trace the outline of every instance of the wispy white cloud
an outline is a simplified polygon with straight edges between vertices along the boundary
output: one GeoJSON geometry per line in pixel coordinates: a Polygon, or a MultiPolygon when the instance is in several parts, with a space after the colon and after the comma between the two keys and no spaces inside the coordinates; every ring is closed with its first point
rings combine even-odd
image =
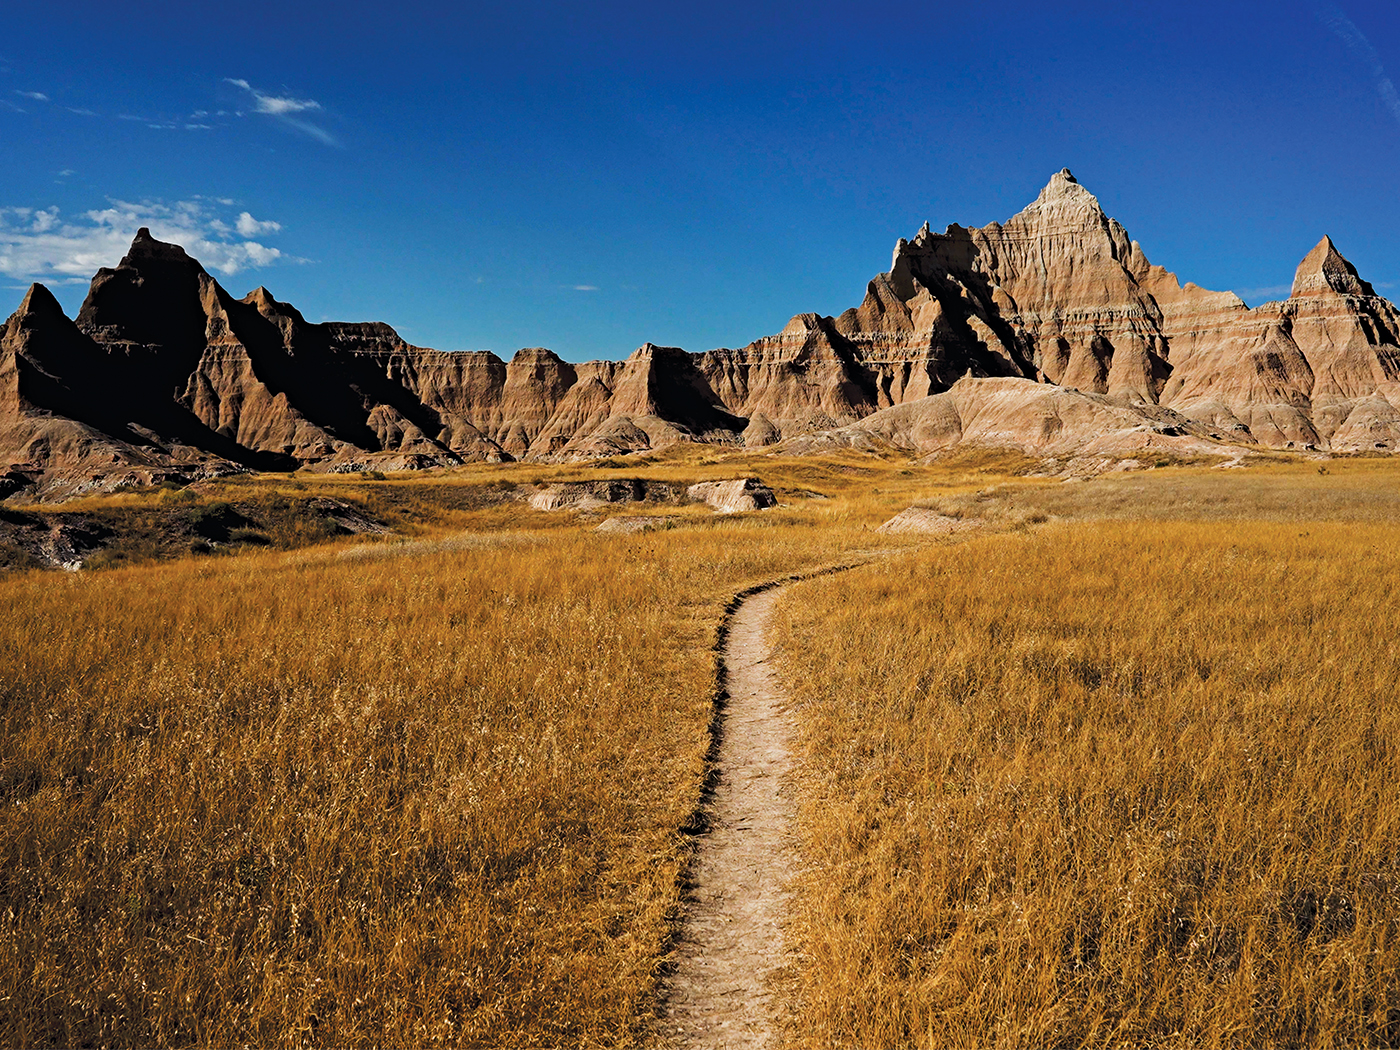
{"type": "Polygon", "coordinates": [[[281,122],[320,142],[325,145],[337,148],[341,146],[340,142],[326,130],[308,121],[285,116],[281,118],[281,122]]]}
{"type": "Polygon", "coordinates": [[[245,78],[224,78],[224,82],[240,89],[248,94],[254,102],[252,112],[272,117],[281,123],[325,145],[339,148],[340,142],[324,128],[300,115],[323,110],[322,105],[317,100],[297,98],[287,95],[272,95],[252,86],[245,78]]]}
{"type": "Polygon", "coordinates": [[[274,221],[262,221],[255,219],[248,211],[244,211],[239,214],[235,223],[235,229],[240,236],[247,238],[280,232],[282,228],[281,224],[274,221]]]}
{"type": "Polygon", "coordinates": [[[598,286],[588,285],[574,285],[571,290],[583,292],[590,292],[599,290],[598,286]]]}
{"type": "Polygon", "coordinates": [[[210,130],[215,126],[199,120],[200,112],[189,117],[177,118],[151,117],[128,113],[122,113],[117,115],[118,120],[136,123],[144,123],[148,128],[158,130],[210,130]]]}
{"type": "MultiPolygon", "coordinates": [[[[328,145],[339,146],[338,141],[326,130],[304,119],[298,114],[321,109],[320,103],[313,100],[269,95],[251,87],[246,80],[228,78],[226,82],[246,91],[252,98],[253,106],[247,111],[272,117],[328,145]]],[[[243,109],[213,109],[197,108],[184,115],[152,115],[138,111],[118,111],[110,115],[116,120],[143,125],[154,130],[212,131],[228,125],[230,119],[247,115],[243,109]]],[[[16,98],[50,104],[51,98],[43,92],[14,89],[9,94],[16,98]]],[[[102,117],[102,113],[87,106],[66,106],[62,109],[75,115],[94,118],[102,117]]],[[[0,96],[0,108],[20,113],[29,113],[30,109],[7,96],[0,96]]]]}
{"type": "Polygon", "coordinates": [[[172,202],[154,201],[130,202],[111,199],[105,208],[90,210],[75,218],[65,218],[58,208],[0,207],[0,274],[20,280],[86,280],[101,266],[116,266],[139,228],[146,225],[157,239],[177,243],[211,270],[227,275],[280,262],[303,262],[253,238],[281,231],[280,223],[256,220],[246,210],[228,220],[218,211],[218,201],[202,198],[172,202]],[[244,229],[256,229],[256,234],[242,233],[244,229]]]}
{"type": "Polygon", "coordinates": [[[1336,5],[1326,4],[1320,10],[1319,15],[1324,24],[1341,39],[1366,68],[1384,105],[1388,108],[1396,120],[1400,123],[1400,97],[1394,84],[1387,74],[1376,50],[1361,30],[1336,5]]]}
{"type": "Polygon", "coordinates": [[[256,103],[256,112],[279,116],[321,109],[321,105],[313,100],[304,100],[287,97],[269,96],[254,92],[256,103]]]}

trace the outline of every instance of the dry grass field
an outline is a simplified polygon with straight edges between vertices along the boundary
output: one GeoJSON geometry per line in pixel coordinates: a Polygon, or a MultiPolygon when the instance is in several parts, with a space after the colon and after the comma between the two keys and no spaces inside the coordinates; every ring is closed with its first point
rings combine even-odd
{"type": "Polygon", "coordinates": [[[1180,505],[1203,494],[1239,512],[1229,521],[1128,520],[1109,482],[1020,494],[1074,514],[1019,536],[988,535],[791,589],[778,630],[803,727],[801,803],[804,862],[794,931],[803,955],[800,1046],[1379,1046],[1400,1044],[1400,668],[1400,540],[1395,467],[1353,463],[1333,500],[1301,467],[1239,478],[1231,489],[1189,472],[1153,491],[1145,517],[1184,518],[1180,505]],[[1092,518],[1094,485],[1115,521],[1092,518]]]}
{"type": "MultiPolygon", "coordinates": [[[[1018,457],[973,454],[931,465],[853,456],[792,460],[690,453],[623,466],[484,466],[426,478],[262,477],[203,487],[197,499],[289,508],[267,545],[182,557],[138,543],[96,570],[0,574],[0,1045],[619,1046],[652,1043],[657,978],[672,935],[708,742],[715,628],[734,591],[788,573],[885,554],[876,565],[794,588],[782,630],[805,721],[807,877],[799,898],[807,1045],[945,1045],[1211,1041],[1376,1042],[1400,1037],[1392,688],[1398,470],[1388,462],[1280,463],[1247,470],[1170,469],[1070,485],[1030,478],[1018,457]],[[622,476],[691,481],[749,472],[775,486],[783,507],[729,518],[671,506],[671,527],[631,536],[593,534],[597,519],[497,498],[512,485],[622,476]],[[292,513],[299,498],[341,498],[394,525],[390,540],[330,538],[292,513]],[[873,527],[915,501],[988,524],[965,543],[872,533],[873,527]]],[[[83,511],[159,523],[165,493],[85,500],[83,511]]]]}
{"type": "MultiPolygon", "coordinates": [[[[476,499],[500,477],[379,481],[269,479],[226,486],[220,499],[306,486],[396,508],[419,521],[409,542],[333,542],[286,551],[264,549],[71,573],[26,571],[0,582],[0,1045],[628,1045],[645,1038],[679,896],[678,877],[703,776],[713,689],[712,640],[724,601],[736,590],[773,576],[842,559],[884,508],[840,497],[873,466],[793,464],[790,480],[825,484],[837,497],[729,519],[692,508],[674,528],[627,537],[592,534],[592,522],[476,499]]],[[[140,499],[124,496],[93,503],[116,508],[140,499]]]]}

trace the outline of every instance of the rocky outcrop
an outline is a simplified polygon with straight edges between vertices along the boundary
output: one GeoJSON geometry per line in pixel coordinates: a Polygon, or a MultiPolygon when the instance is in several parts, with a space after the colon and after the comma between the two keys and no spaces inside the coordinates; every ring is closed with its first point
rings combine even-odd
{"type": "Polygon", "coordinates": [[[525,498],[533,509],[544,511],[567,509],[595,510],[609,504],[645,502],[656,503],[682,503],[685,499],[682,486],[667,482],[641,478],[624,478],[598,481],[557,483],[527,494],[525,498]]]}
{"type": "Polygon", "coordinates": [[[727,480],[696,483],[688,487],[686,493],[689,498],[698,502],[704,502],[717,512],[725,514],[764,509],[775,506],[777,501],[773,490],[756,478],[739,478],[727,480]]]}
{"type": "Polygon", "coordinates": [[[540,511],[577,510],[588,512],[599,511],[611,505],[643,502],[679,504],[689,502],[704,503],[719,513],[764,509],[776,505],[776,498],[772,490],[759,479],[750,477],[699,483],[685,486],[652,479],[634,478],[558,483],[536,490],[522,493],[532,509],[540,511]]]}
{"type": "Polygon", "coordinates": [[[1400,448],[1400,389],[1400,316],[1391,302],[1377,296],[1325,236],[1299,265],[1290,298],[1245,311],[1211,341],[1182,342],[1180,352],[1173,354],[1173,378],[1163,393],[1162,402],[1220,429],[1275,447],[1316,447],[1340,452],[1400,448]]]}
{"type": "MultiPolygon", "coordinates": [[[[1346,451],[1400,446],[1395,383],[1400,373],[1400,318],[1325,238],[1300,264],[1290,299],[1251,310],[1234,293],[1205,291],[1150,263],[1142,249],[1066,169],[1053,176],[1034,202],[1005,223],[933,234],[926,225],[913,240],[897,243],[890,271],[872,280],[862,306],[841,315],[833,325],[853,349],[853,358],[873,373],[882,408],[949,390],[960,377],[1020,378],[1109,399],[1117,410],[1145,415],[1129,431],[1152,421],[1151,405],[1171,409],[1194,426],[1193,437],[1283,447],[1308,447],[1346,451]]],[[[1102,445],[1111,433],[1064,422],[1054,439],[1031,439],[1034,417],[984,437],[1013,434],[1018,448],[1093,438],[1102,445]]]]}
{"type": "Polygon", "coordinates": [[[0,483],[6,493],[63,495],[88,489],[241,470],[297,468],[338,471],[446,466],[474,460],[557,459],[624,454],[698,441],[756,448],[894,444],[926,450],[954,443],[998,443],[1057,455],[1099,449],[1228,443],[1350,451],[1400,448],[1400,316],[1325,238],[1301,261],[1289,299],[1250,309],[1232,293],[1203,290],[1150,263],[1141,247],[1065,169],[1017,216],[980,228],[923,229],[896,245],[889,270],[870,281],[861,304],[833,318],[799,313],[778,333],[741,347],[694,354],[646,343],[625,360],[569,364],[544,348],[522,349],[508,363],[488,352],[443,352],[411,346],[384,323],[311,323],[262,287],[236,300],[182,249],[140,231],[119,266],[99,271],[74,322],[42,286],[33,286],[0,333],[0,483]]]}
{"type": "Polygon", "coordinates": [[[890,447],[915,455],[936,454],[962,445],[1013,449],[1032,456],[1051,457],[1070,455],[1131,456],[1151,451],[1177,455],[1209,454],[1222,448],[1208,427],[1171,410],[1148,404],[1127,405],[1110,397],[1013,377],[979,379],[965,378],[939,394],[883,409],[846,427],[805,436],[787,443],[787,450],[796,454],[847,448],[872,451],[890,447]]]}
{"type": "Polygon", "coordinates": [[[673,527],[678,520],[675,516],[657,515],[651,516],[629,515],[620,515],[608,518],[595,527],[594,531],[600,533],[610,533],[630,535],[664,529],[673,527]]]}
{"type": "Polygon", "coordinates": [[[976,519],[968,519],[949,516],[932,509],[914,506],[906,509],[876,528],[877,533],[915,533],[947,536],[978,530],[984,524],[976,519]]]}

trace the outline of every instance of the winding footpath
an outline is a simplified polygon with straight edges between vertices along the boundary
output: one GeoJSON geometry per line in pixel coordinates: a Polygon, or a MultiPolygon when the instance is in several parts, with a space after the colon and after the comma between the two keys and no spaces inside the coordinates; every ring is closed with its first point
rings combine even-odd
{"type": "Polygon", "coordinates": [[[776,1042],[782,1019],[780,1005],[791,1000],[782,990],[786,952],[782,924],[786,911],[786,886],[796,855],[791,843],[794,805],[782,790],[792,763],[789,746],[796,730],[773,666],[767,631],[782,588],[776,586],[745,597],[732,613],[722,653],[722,682],[728,695],[717,730],[718,779],[705,808],[706,822],[693,866],[690,907],[675,952],[676,967],[668,982],[662,1025],[665,1033],[678,1047],[766,1047],[776,1042]]]}

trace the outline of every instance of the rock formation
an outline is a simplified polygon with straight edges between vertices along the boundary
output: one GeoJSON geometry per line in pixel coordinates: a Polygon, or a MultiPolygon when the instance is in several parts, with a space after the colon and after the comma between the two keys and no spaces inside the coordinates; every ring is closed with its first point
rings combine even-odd
{"type": "MultiPolygon", "coordinates": [[[[945,412],[945,432],[934,444],[955,442],[1002,443],[1036,452],[1096,441],[1128,448],[1132,431],[1176,436],[1164,427],[1201,439],[1350,451],[1396,448],[1400,440],[1396,379],[1400,372],[1400,313],[1366,284],[1326,237],[1302,260],[1289,299],[1250,310],[1234,293],[1205,291],[1150,263],[1139,245],[1065,169],[1053,177],[1034,202],[1005,223],[933,234],[926,225],[912,242],[898,242],[890,271],[871,281],[864,304],[831,323],[874,373],[881,408],[949,390],[960,376],[1001,378],[1000,384],[971,384],[941,403],[959,406],[956,425],[945,412]],[[973,402],[1006,407],[1009,399],[1021,406],[990,431],[964,425],[973,402]],[[1075,407],[1077,422],[1064,417],[1067,401],[1057,393],[1004,381],[1013,376],[1092,396],[1075,407]],[[1039,435],[1036,421],[1048,412],[1057,420],[1039,435]]],[[[925,405],[914,412],[861,420],[854,431],[868,433],[917,416],[923,420],[925,438],[903,443],[929,448],[929,418],[940,409],[925,405]]]]}
{"type": "Polygon", "coordinates": [[[688,487],[686,493],[690,499],[705,503],[717,512],[725,514],[764,509],[776,505],[776,497],[773,490],[756,478],[737,478],[728,480],[696,483],[688,487]]]}
{"type": "Polygon", "coordinates": [[[961,443],[1004,444],[1034,452],[1210,447],[1213,442],[1349,451],[1400,448],[1400,316],[1324,238],[1299,265],[1290,298],[1251,309],[1230,292],[1206,292],[1155,265],[1066,169],[1054,175],[1033,203],[1003,224],[919,233],[897,243],[889,271],[871,280],[862,304],[834,318],[799,313],[782,331],[743,347],[694,353],[646,344],[625,360],[568,364],[544,348],[521,349],[508,363],[488,352],[442,352],[410,346],[385,324],[313,323],[262,287],[236,300],[182,249],[140,231],[118,267],[99,271],[74,322],[42,285],[33,286],[0,332],[0,499],[13,492],[58,496],[95,488],[252,469],[382,470],[452,465],[470,460],[551,459],[622,454],[688,441],[796,449],[887,444],[927,451],[961,443]]]}
{"type": "Polygon", "coordinates": [[[916,533],[948,536],[964,532],[973,532],[984,526],[981,520],[952,517],[928,508],[911,506],[880,525],[875,531],[879,533],[916,533]]]}

